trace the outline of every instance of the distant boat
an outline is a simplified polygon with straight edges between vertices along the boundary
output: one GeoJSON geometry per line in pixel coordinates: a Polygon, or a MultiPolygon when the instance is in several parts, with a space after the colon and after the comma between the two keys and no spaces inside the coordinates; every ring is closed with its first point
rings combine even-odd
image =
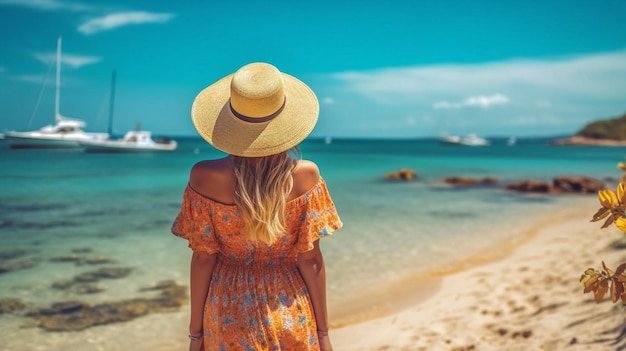
{"type": "MultiPolygon", "coordinates": [[[[160,137],[153,140],[150,131],[141,131],[141,124],[138,123],[135,131],[129,131],[120,139],[97,140],[81,141],[80,144],[86,152],[126,153],[140,153],[153,152],[174,151],[177,147],[176,141],[166,137],[160,137]]],[[[109,132],[112,136],[113,114],[114,106],[115,86],[116,72],[113,70],[111,78],[111,85],[109,111],[109,132]]]]}
{"type": "Polygon", "coordinates": [[[465,137],[461,138],[460,136],[444,134],[445,135],[440,136],[439,140],[441,144],[448,145],[475,146],[483,146],[490,145],[490,143],[487,139],[479,137],[475,134],[469,134],[465,137]]]}
{"type": "Polygon", "coordinates": [[[127,132],[122,139],[99,140],[83,141],[79,144],[88,152],[123,153],[137,153],[173,151],[177,149],[177,141],[164,137],[152,139],[151,132],[147,131],[136,130],[127,132]]]}
{"type": "Polygon", "coordinates": [[[461,141],[461,137],[454,135],[442,134],[439,139],[440,143],[450,145],[459,145],[461,141]]]}
{"type": "Polygon", "coordinates": [[[462,145],[471,146],[483,146],[490,145],[490,143],[487,139],[479,137],[474,134],[470,134],[463,138],[462,137],[461,143],[462,145]]]}
{"type": "Polygon", "coordinates": [[[12,148],[78,148],[81,141],[95,141],[108,139],[109,135],[106,133],[89,133],[82,130],[86,125],[84,121],[65,117],[60,114],[60,82],[61,60],[61,38],[58,38],[57,44],[56,67],[55,102],[55,124],[45,126],[38,130],[21,132],[13,131],[8,131],[4,133],[5,138],[12,148]]]}
{"type": "Polygon", "coordinates": [[[507,145],[510,146],[511,146],[515,145],[517,140],[515,136],[511,136],[507,141],[507,145]]]}
{"type": "Polygon", "coordinates": [[[327,144],[331,144],[332,142],[332,138],[331,136],[327,136],[324,141],[326,145],[327,144]]]}

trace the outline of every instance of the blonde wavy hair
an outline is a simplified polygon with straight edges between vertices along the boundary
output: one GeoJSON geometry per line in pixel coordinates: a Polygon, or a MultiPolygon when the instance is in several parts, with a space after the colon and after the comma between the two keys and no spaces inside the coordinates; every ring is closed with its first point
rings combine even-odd
{"type": "Polygon", "coordinates": [[[288,197],[293,187],[292,173],[300,156],[300,152],[297,148],[274,155],[262,157],[246,157],[232,156],[232,164],[236,178],[235,191],[235,202],[240,212],[248,238],[255,243],[261,242],[270,245],[274,243],[285,234],[286,206],[288,197]]]}

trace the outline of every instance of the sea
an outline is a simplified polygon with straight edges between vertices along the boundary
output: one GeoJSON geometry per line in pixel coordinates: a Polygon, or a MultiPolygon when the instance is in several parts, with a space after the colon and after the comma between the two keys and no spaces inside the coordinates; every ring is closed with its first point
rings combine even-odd
{"type": "MultiPolygon", "coordinates": [[[[387,140],[335,139],[308,139],[300,145],[303,158],[317,162],[345,227],[321,241],[327,271],[329,311],[333,325],[344,325],[385,313],[394,305],[388,290],[403,291],[405,296],[418,295],[420,286],[426,288],[430,279],[494,257],[505,247],[509,248],[524,242],[540,224],[573,207],[598,205],[597,195],[530,195],[504,189],[505,184],[526,180],[552,181],[555,176],[585,176],[600,180],[613,188],[623,173],[615,165],[625,159],[626,147],[551,146],[548,138],[518,138],[514,145],[508,145],[506,138],[493,139],[490,146],[472,147],[442,145],[435,139],[387,140]],[[447,185],[442,179],[453,176],[476,178],[494,177],[497,183],[465,187],[447,185]],[[410,169],[416,173],[416,179],[409,181],[388,181],[384,175],[402,169],[410,169]],[[413,284],[418,279],[426,285],[413,284]]],[[[72,150],[10,149],[4,140],[0,146],[0,299],[15,298],[23,302],[28,310],[48,307],[53,303],[71,300],[93,305],[143,296],[142,289],[169,280],[187,286],[191,252],[184,241],[170,234],[171,224],[178,212],[190,169],[197,161],[225,156],[198,138],[179,138],[176,152],[145,154],[101,154],[72,150]],[[129,275],[115,279],[103,279],[98,284],[100,291],[85,292],[58,288],[55,284],[103,267],[122,267],[130,269],[129,275]],[[97,257],[103,262],[99,266],[71,259],[79,255],[97,257]]],[[[23,311],[0,314],[0,350],[129,350],[156,349],[151,346],[175,335],[184,344],[186,336],[188,308],[187,304],[177,312],[164,312],[113,325],[97,326],[76,332],[44,331],[23,311]]]]}

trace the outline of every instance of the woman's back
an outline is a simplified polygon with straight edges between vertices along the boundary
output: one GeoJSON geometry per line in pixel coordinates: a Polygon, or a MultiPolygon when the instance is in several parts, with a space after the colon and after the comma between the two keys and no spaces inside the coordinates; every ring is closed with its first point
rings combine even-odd
{"type": "MultiPolygon", "coordinates": [[[[192,168],[190,176],[190,186],[201,195],[220,203],[230,205],[235,204],[235,186],[236,178],[231,163],[231,157],[227,157],[222,159],[212,160],[207,160],[199,162],[192,168]]],[[[320,177],[319,171],[317,165],[311,161],[299,160],[296,166],[292,173],[293,183],[293,187],[287,199],[288,202],[304,194],[315,186],[320,177]]]]}

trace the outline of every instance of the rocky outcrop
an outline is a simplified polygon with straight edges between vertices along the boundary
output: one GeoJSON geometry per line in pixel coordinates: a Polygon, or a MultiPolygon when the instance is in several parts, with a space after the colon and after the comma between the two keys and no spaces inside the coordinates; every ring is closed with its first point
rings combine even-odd
{"type": "Polygon", "coordinates": [[[605,184],[598,180],[591,178],[579,176],[558,176],[554,178],[552,183],[535,180],[528,180],[512,183],[505,185],[505,189],[531,193],[565,194],[569,193],[586,194],[595,193],[605,188],[605,184]]]}
{"type": "Polygon", "coordinates": [[[444,183],[457,186],[463,186],[484,185],[489,185],[498,183],[498,179],[493,177],[486,177],[481,179],[455,176],[450,176],[452,177],[447,177],[443,179],[444,183]]]}
{"type": "Polygon", "coordinates": [[[48,308],[37,309],[29,311],[26,315],[33,318],[38,322],[38,326],[49,331],[78,331],[94,326],[131,320],[150,313],[171,311],[177,309],[187,301],[187,288],[172,281],[158,283],[155,287],[141,290],[159,290],[161,294],[152,298],[137,298],[95,305],[94,306],[78,301],[67,301],[55,303],[48,308]]]}
{"type": "Polygon", "coordinates": [[[0,299],[0,314],[13,313],[21,310],[25,308],[26,307],[25,305],[20,299],[16,298],[4,298],[0,299]]]}
{"type": "Polygon", "coordinates": [[[534,193],[549,193],[551,188],[550,183],[542,181],[534,180],[526,180],[524,181],[516,182],[505,185],[505,189],[517,191],[521,192],[534,193]]]}
{"type": "Polygon", "coordinates": [[[32,258],[24,257],[34,252],[33,251],[21,249],[14,249],[10,250],[0,251],[0,274],[7,273],[12,271],[24,269],[29,268],[36,266],[40,261],[32,258]]]}
{"type": "Polygon", "coordinates": [[[38,261],[33,259],[25,258],[27,259],[13,260],[6,262],[0,263],[0,274],[22,269],[31,268],[37,265],[38,261]]]}
{"type": "Polygon", "coordinates": [[[0,251],[0,261],[2,260],[6,260],[18,258],[27,255],[31,253],[30,251],[22,249],[14,249],[12,250],[0,251]]]}
{"type": "Polygon", "coordinates": [[[110,263],[114,261],[106,256],[87,256],[76,254],[69,254],[67,255],[57,256],[50,259],[51,262],[72,262],[78,265],[88,264],[89,265],[96,265],[110,263]]]}
{"type": "Polygon", "coordinates": [[[416,179],[417,175],[413,170],[405,168],[404,168],[397,171],[388,173],[385,175],[385,179],[390,180],[397,180],[410,181],[416,179]]]}
{"type": "Polygon", "coordinates": [[[559,176],[554,178],[553,183],[553,188],[556,192],[567,193],[596,193],[601,190],[605,189],[605,184],[598,180],[590,178],[577,176],[559,176]]]}
{"type": "Polygon", "coordinates": [[[127,267],[106,267],[95,271],[85,272],[78,275],[74,277],[74,281],[81,283],[92,282],[96,282],[101,279],[117,279],[125,277],[133,270],[127,267]]]}

